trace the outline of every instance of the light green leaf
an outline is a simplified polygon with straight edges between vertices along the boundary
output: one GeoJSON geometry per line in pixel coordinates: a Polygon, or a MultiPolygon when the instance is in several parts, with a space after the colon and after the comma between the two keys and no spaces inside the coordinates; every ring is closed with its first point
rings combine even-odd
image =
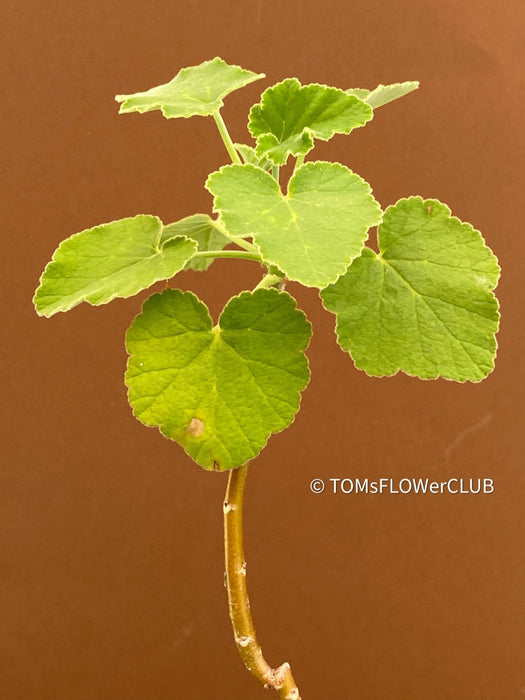
{"type": "MultiPolygon", "coordinates": [[[[169,240],[182,235],[197,242],[198,246],[198,252],[219,251],[223,249],[230,241],[221,233],[217,230],[214,220],[206,214],[195,214],[165,226],[161,236],[161,246],[169,240]]],[[[197,259],[189,262],[184,266],[184,270],[193,269],[193,270],[202,271],[207,269],[213,261],[213,257],[197,259]]]]}
{"type": "Polygon", "coordinates": [[[346,94],[355,96],[362,100],[366,102],[366,98],[370,95],[371,91],[367,89],[359,88],[355,88],[351,89],[345,90],[346,94]]]}
{"type": "Polygon", "coordinates": [[[282,143],[279,143],[278,138],[272,134],[265,134],[260,136],[257,140],[256,152],[259,157],[269,159],[273,164],[281,166],[286,163],[290,155],[296,156],[305,155],[313,149],[315,144],[314,139],[310,131],[305,129],[298,134],[293,134],[282,143]]]}
{"type": "Polygon", "coordinates": [[[170,82],[153,88],[149,90],[128,95],[117,95],[115,99],[122,103],[118,113],[123,113],[136,111],[142,113],[159,109],[166,118],[189,117],[196,115],[205,116],[215,114],[223,105],[223,98],[231,92],[265,76],[228,64],[218,57],[198,65],[182,69],[170,82]]]}
{"type": "Polygon", "coordinates": [[[485,244],[480,233],[469,224],[451,216],[449,208],[436,200],[424,200],[420,197],[410,197],[388,207],[378,231],[380,255],[367,249],[354,261],[345,275],[320,293],[325,307],[336,314],[338,340],[343,349],[349,351],[357,367],[374,376],[392,375],[400,370],[410,375],[428,379],[442,377],[458,381],[480,381],[493,369],[499,316],[497,300],[492,291],[498,282],[499,268],[496,258],[485,244]]]}
{"type": "Polygon", "coordinates": [[[271,161],[264,156],[258,156],[255,148],[250,145],[234,143],[236,149],[240,155],[244,164],[251,164],[261,168],[266,171],[270,171],[273,165],[271,161]]]}
{"type": "Polygon", "coordinates": [[[275,265],[290,279],[308,286],[323,287],[332,282],[345,271],[352,259],[360,254],[369,228],[381,220],[381,210],[371,193],[371,188],[364,180],[339,163],[310,162],[297,169],[289,183],[287,195],[283,196],[276,181],[268,174],[251,165],[229,165],[210,175],[205,187],[215,196],[214,210],[219,212],[230,234],[241,237],[252,236],[266,263],[275,265]]]}
{"type": "Polygon", "coordinates": [[[406,82],[384,85],[380,84],[374,90],[370,91],[365,89],[357,88],[346,90],[346,94],[357,96],[368,104],[374,109],[402,97],[419,88],[419,81],[406,81],[406,82]]]}
{"type": "Polygon", "coordinates": [[[364,125],[373,117],[373,110],[358,98],[347,94],[342,90],[317,84],[302,86],[296,78],[290,78],[266,90],[262,95],[260,103],[252,107],[249,117],[249,130],[257,140],[257,152],[259,156],[265,155],[277,165],[285,164],[290,154],[294,156],[307,154],[314,147],[314,137],[327,141],[335,134],[348,134],[353,129],[364,125]]]}
{"type": "Polygon", "coordinates": [[[183,268],[197,250],[197,243],[182,236],[160,245],[163,224],[157,216],[139,215],[94,227],[78,233],[63,241],[55,252],[51,261],[45,269],[34,297],[35,307],[39,315],[48,317],[60,311],[66,311],[84,301],[94,305],[104,304],[117,297],[130,297],[159,280],[168,279],[183,268]]]}
{"type": "Polygon", "coordinates": [[[220,316],[218,325],[214,327],[207,308],[193,293],[170,289],[149,298],[127,332],[126,347],[130,355],[126,377],[130,403],[137,418],[147,426],[158,426],[165,436],[178,442],[197,463],[207,469],[232,469],[254,458],[265,445],[271,433],[279,432],[290,424],[299,408],[300,394],[309,381],[308,363],[304,353],[311,335],[310,325],[289,294],[272,289],[260,289],[254,292],[244,292],[230,300],[220,316]]]}

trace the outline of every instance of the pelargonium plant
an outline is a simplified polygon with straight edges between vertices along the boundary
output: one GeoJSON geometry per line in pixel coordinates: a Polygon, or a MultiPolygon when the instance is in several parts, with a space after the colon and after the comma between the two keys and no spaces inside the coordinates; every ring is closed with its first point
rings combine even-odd
{"type": "Polygon", "coordinates": [[[311,325],[286,287],[289,281],[318,289],[323,306],[335,316],[337,342],[359,369],[373,376],[391,376],[400,371],[419,378],[479,382],[493,370],[499,315],[494,289],[500,272],[496,258],[475,228],[451,215],[449,208],[438,200],[409,195],[383,210],[367,181],[341,163],[311,160],[316,141],[327,141],[337,134],[347,134],[371,121],[376,109],[417,89],[417,81],[378,86],[374,89],[341,89],[320,84],[303,85],[294,77],[267,88],[249,112],[248,129],[253,140],[248,144],[233,143],[220,112],[226,95],[266,76],[215,59],[181,70],[170,82],[143,92],[117,96],[121,113],[159,111],[167,118],[213,116],[231,162],[210,174],[204,186],[213,197],[212,213],[196,213],[165,224],[155,215],[142,214],[95,226],[63,240],[45,269],[34,297],[37,314],[48,317],[86,302],[96,306],[133,295],[187,270],[205,271],[217,258],[234,258],[263,266],[262,277],[253,290],[242,290],[227,302],[216,323],[197,295],[167,286],[147,299],[125,334],[129,357],[125,380],[133,413],[144,425],[157,427],[165,437],[178,443],[201,468],[229,473],[224,507],[226,581],[235,641],[243,661],[260,682],[286,700],[301,700],[289,663],[271,668],[262,654],[250,612],[243,545],[242,508],[248,464],[259,454],[271,435],[290,426],[299,408],[301,393],[310,381],[306,351],[311,337],[311,325]],[[280,169],[293,158],[289,182],[281,182],[280,169]],[[366,243],[371,229],[377,225],[377,250],[366,243]]]}

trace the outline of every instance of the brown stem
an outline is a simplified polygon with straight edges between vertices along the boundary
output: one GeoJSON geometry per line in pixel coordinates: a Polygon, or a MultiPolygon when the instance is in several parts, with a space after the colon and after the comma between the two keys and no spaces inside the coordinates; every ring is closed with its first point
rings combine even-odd
{"type": "Polygon", "coordinates": [[[251,613],[246,581],[246,564],[243,546],[243,500],[248,464],[230,471],[225,500],[223,505],[224,517],[226,583],[228,594],[230,617],[232,622],[235,641],[240,655],[246,667],[265,687],[277,691],[281,700],[301,700],[299,691],[293,677],[290,666],[287,661],[276,668],[270,667],[263,656],[262,650],[257,640],[251,613]]]}

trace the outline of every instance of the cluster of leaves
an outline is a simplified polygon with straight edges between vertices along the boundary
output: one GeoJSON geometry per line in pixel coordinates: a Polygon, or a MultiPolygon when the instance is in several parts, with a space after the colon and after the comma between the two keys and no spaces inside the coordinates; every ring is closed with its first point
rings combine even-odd
{"type": "Polygon", "coordinates": [[[342,164],[318,161],[303,162],[318,138],[326,141],[336,134],[347,134],[371,120],[375,109],[414,90],[419,84],[412,82],[367,89],[344,90],[317,84],[302,85],[293,77],[264,90],[260,102],[250,109],[248,127],[255,144],[232,144],[220,113],[225,95],[264,76],[216,59],[182,70],[170,82],[147,91],[118,97],[121,112],[160,110],[165,117],[213,116],[233,162],[210,175],[205,186],[214,198],[213,211],[218,217],[196,214],[165,226],[157,216],[140,215],[87,229],[62,242],[44,271],[34,299],[37,312],[46,317],[85,302],[95,305],[135,294],[186,269],[205,270],[217,257],[238,257],[260,262],[268,272],[254,291],[244,291],[227,303],[215,327],[204,303],[190,292],[168,289],[149,298],[127,332],[126,346],[130,356],[126,376],[130,403],[138,419],[180,443],[195,462],[208,469],[232,469],[257,456],[271,434],[288,427],[299,407],[300,394],[310,379],[305,351],[311,335],[310,324],[283,287],[288,279],[319,290],[324,307],[335,314],[338,343],[351,355],[357,367],[374,376],[389,376],[399,371],[423,378],[481,381],[493,368],[499,315],[494,291],[499,275],[498,263],[478,231],[452,216],[446,204],[411,196],[382,211],[367,182],[342,164]],[[297,159],[285,193],[279,183],[279,168],[291,158],[297,159]],[[378,225],[379,254],[365,245],[370,228],[378,225]]]}

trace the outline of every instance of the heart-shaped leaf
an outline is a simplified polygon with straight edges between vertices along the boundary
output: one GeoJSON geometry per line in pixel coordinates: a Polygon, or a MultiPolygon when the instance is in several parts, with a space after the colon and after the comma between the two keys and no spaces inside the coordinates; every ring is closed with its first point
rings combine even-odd
{"type": "Polygon", "coordinates": [[[228,64],[218,57],[198,65],[182,69],[170,82],[145,91],[127,95],[116,95],[115,100],[122,103],[118,113],[137,112],[142,113],[159,109],[166,118],[189,117],[196,115],[205,116],[215,114],[223,105],[223,98],[231,92],[265,76],[228,64]]]}
{"type": "Polygon", "coordinates": [[[253,292],[244,292],[230,300],[220,316],[218,325],[214,327],[207,308],[193,293],[167,290],[148,299],[128,330],[125,344],[130,355],[126,377],[130,403],[137,418],[148,426],[158,426],[164,435],[180,443],[191,457],[204,468],[224,470],[234,468],[254,458],[265,445],[271,433],[281,431],[291,423],[299,407],[300,393],[307,385],[309,378],[308,362],[303,352],[309,343],[311,328],[304,314],[296,308],[295,301],[289,294],[272,289],[260,289],[253,292]]]}
{"type": "Polygon", "coordinates": [[[352,259],[360,254],[369,228],[381,220],[381,210],[371,193],[371,188],[364,180],[341,164],[324,162],[310,162],[297,169],[289,183],[287,195],[283,195],[276,180],[259,168],[249,165],[229,165],[210,175],[206,184],[207,189],[215,195],[214,210],[218,212],[232,236],[252,236],[266,262],[276,266],[290,279],[308,286],[323,287],[332,282],[345,271],[352,259]]]}
{"type": "Polygon", "coordinates": [[[257,140],[257,155],[267,157],[277,165],[285,164],[290,154],[294,156],[307,154],[314,147],[314,137],[326,141],[336,134],[348,134],[352,129],[362,126],[372,118],[373,110],[361,100],[339,89],[317,84],[302,86],[296,78],[290,78],[269,88],[262,94],[260,103],[252,107],[249,117],[249,130],[257,140]]]}
{"type": "Polygon", "coordinates": [[[117,297],[127,298],[163,279],[168,279],[184,268],[197,250],[197,243],[183,236],[162,242],[163,224],[157,216],[139,215],[103,224],[80,232],[63,241],[55,252],[51,261],[45,269],[34,297],[34,304],[39,315],[50,316],[60,311],[66,311],[85,301],[93,305],[104,304],[117,297]]]}
{"type": "Polygon", "coordinates": [[[457,381],[480,381],[493,369],[496,346],[495,334],[498,328],[499,317],[497,300],[492,291],[498,282],[499,268],[496,258],[484,242],[480,233],[469,224],[451,216],[449,208],[437,200],[424,200],[420,197],[410,197],[388,207],[378,231],[379,255],[366,248],[339,280],[321,292],[324,306],[337,315],[337,334],[340,345],[351,354],[357,367],[374,376],[392,375],[399,371],[424,378],[436,378],[440,376],[457,381]]]}

